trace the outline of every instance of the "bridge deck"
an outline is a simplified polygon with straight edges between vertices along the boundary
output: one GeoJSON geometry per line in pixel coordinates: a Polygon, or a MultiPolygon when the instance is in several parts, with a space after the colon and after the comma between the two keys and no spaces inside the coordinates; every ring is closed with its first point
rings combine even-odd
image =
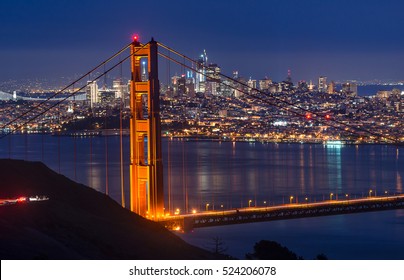
{"type": "Polygon", "coordinates": [[[192,214],[171,216],[159,221],[166,227],[173,230],[179,230],[188,231],[194,228],[246,223],[299,218],[333,215],[363,212],[387,210],[404,208],[404,195],[397,195],[393,196],[375,197],[361,199],[337,200],[313,203],[290,204],[277,206],[265,207],[252,207],[232,210],[203,212],[192,214]]]}

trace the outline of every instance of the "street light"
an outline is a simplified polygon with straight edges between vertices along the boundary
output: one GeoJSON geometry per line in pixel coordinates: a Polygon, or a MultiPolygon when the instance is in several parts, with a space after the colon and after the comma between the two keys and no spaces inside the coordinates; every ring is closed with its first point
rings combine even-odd
{"type": "Polygon", "coordinates": [[[290,204],[292,204],[293,198],[295,197],[291,196],[290,197],[290,204]]]}
{"type": "Polygon", "coordinates": [[[332,196],[335,194],[331,193],[330,194],[330,200],[332,200],[332,196]]]}
{"type": "Polygon", "coordinates": [[[305,197],[305,200],[307,204],[308,202],[308,197],[305,197]]]}
{"type": "Polygon", "coordinates": [[[208,211],[208,208],[210,204],[208,202],[206,205],[206,211],[208,211]]]}
{"type": "Polygon", "coordinates": [[[251,207],[251,204],[252,200],[249,200],[248,203],[248,207],[251,207]]]}
{"type": "Polygon", "coordinates": [[[265,209],[267,206],[267,201],[264,201],[265,209]]]}
{"type": "Polygon", "coordinates": [[[373,190],[369,190],[369,197],[371,197],[372,191],[373,190]]]}

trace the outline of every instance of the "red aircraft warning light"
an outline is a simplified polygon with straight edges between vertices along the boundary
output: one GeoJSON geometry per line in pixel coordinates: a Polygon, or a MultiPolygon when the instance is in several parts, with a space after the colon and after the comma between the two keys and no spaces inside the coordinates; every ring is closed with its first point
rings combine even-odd
{"type": "Polygon", "coordinates": [[[139,36],[140,35],[136,34],[134,35],[133,36],[133,41],[138,41],[139,40],[139,36]]]}

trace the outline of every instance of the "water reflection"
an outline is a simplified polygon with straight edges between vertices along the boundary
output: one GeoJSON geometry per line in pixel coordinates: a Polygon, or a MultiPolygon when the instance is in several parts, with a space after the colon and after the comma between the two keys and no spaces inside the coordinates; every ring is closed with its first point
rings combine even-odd
{"type": "Polygon", "coordinates": [[[335,191],[336,195],[341,192],[342,188],[342,177],[341,154],[341,150],[343,146],[341,145],[326,145],[327,156],[327,160],[329,184],[329,191],[334,193],[335,191]]]}
{"type": "MultiPolygon", "coordinates": [[[[301,203],[307,196],[310,201],[329,199],[330,191],[343,197],[347,192],[353,197],[368,193],[371,186],[379,194],[386,190],[390,193],[403,192],[402,174],[403,157],[394,146],[357,146],[331,147],[320,145],[314,145],[262,143],[222,142],[183,141],[163,139],[163,160],[167,209],[181,208],[182,210],[195,208],[199,210],[205,209],[206,203],[210,203],[210,209],[224,207],[234,208],[248,205],[249,200],[253,200],[252,205],[261,205],[265,200],[269,204],[278,204],[288,200],[293,194],[301,203]]],[[[119,137],[111,136],[108,140],[108,177],[106,171],[105,139],[101,137],[97,138],[77,138],[30,135],[28,160],[43,160],[46,164],[58,172],[59,166],[58,150],[60,153],[61,173],[86,185],[90,185],[104,193],[107,178],[111,197],[120,202],[120,172],[119,137]],[[47,147],[43,155],[40,146],[47,147]],[[90,155],[90,145],[92,145],[92,154],[90,155]]],[[[13,135],[10,148],[7,142],[0,142],[1,157],[7,157],[10,150],[14,158],[23,159],[25,155],[24,136],[13,135]]],[[[124,182],[127,199],[129,187],[129,138],[124,138],[124,182]]]]}
{"type": "Polygon", "coordinates": [[[396,190],[398,193],[402,193],[403,192],[402,179],[401,175],[400,174],[398,170],[396,173],[396,190]]]}

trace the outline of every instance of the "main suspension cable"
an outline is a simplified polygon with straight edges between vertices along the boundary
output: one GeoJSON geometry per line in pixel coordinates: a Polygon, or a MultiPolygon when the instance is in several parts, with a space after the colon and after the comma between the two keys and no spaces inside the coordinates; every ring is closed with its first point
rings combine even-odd
{"type": "MultiPolygon", "coordinates": [[[[121,49],[113,55],[105,60],[89,71],[63,88],[44,100],[18,116],[13,119],[2,126],[1,129],[3,129],[15,122],[36,109],[40,107],[47,102],[51,100],[72,86],[76,83],[80,81],[103,65],[104,65],[116,57],[127,49],[129,48],[132,43],[131,43],[121,49]]],[[[74,89],[73,87],[73,91],[74,93],[74,89]]]]}
{"type": "MultiPolygon", "coordinates": [[[[285,110],[294,114],[302,117],[306,117],[306,115],[296,111],[295,108],[307,113],[317,116],[322,117],[326,117],[321,114],[308,109],[304,108],[286,100],[284,100],[276,96],[274,96],[245,84],[222,73],[216,73],[226,79],[238,84],[245,88],[249,88],[253,92],[259,93],[265,96],[265,98],[252,94],[249,92],[234,86],[226,84],[225,85],[223,81],[219,81],[220,84],[241,92],[252,98],[257,99],[272,106],[278,107],[282,110],[285,110]],[[270,101],[266,98],[271,98],[282,103],[286,104],[286,106],[282,106],[270,101]]],[[[320,119],[315,119],[320,123],[325,124],[339,130],[353,134],[361,137],[362,135],[356,131],[359,130],[375,137],[387,139],[397,144],[399,143],[398,139],[376,133],[364,128],[359,127],[355,127],[351,125],[345,123],[334,118],[324,121],[320,119]],[[351,130],[346,131],[346,129],[329,122],[333,122],[343,126],[351,130]]],[[[159,52],[159,55],[181,66],[185,67],[202,75],[206,77],[210,77],[207,74],[183,63],[171,57],[159,52]]],[[[177,55],[184,58],[193,63],[200,64],[196,61],[176,51],[171,48],[160,43],[158,45],[177,55]]],[[[209,69],[211,68],[204,66],[202,66],[209,69]]]]}
{"type": "MultiPolygon", "coordinates": [[[[55,103],[50,106],[45,110],[32,117],[7,133],[0,136],[0,140],[6,137],[22,127],[36,119],[51,109],[57,106],[71,97],[75,95],[87,86],[88,85],[83,85],[83,86],[69,94],[55,103]]],[[[132,53],[125,57],[121,60],[99,75],[90,81],[88,82],[92,83],[96,81],[111,71],[124,62],[136,53],[145,47],[148,43],[147,43],[140,48],[132,54],[132,53]]],[[[8,123],[7,125],[9,125],[18,120],[23,117],[22,116],[27,114],[27,111],[25,114],[21,115],[13,120],[13,121],[8,123]]],[[[91,71],[86,74],[89,75],[91,74],[91,71]]],[[[41,102],[42,105],[45,102],[41,102]]]]}

